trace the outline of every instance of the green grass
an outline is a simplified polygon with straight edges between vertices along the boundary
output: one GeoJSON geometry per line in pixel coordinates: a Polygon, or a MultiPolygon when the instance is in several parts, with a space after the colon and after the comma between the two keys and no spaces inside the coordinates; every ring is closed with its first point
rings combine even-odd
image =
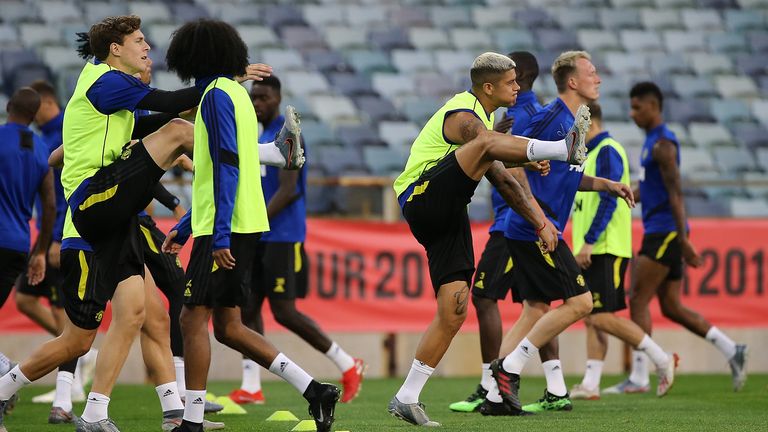
{"type": "MultiPolygon", "coordinates": [[[[693,431],[714,430],[745,431],[766,430],[768,426],[766,403],[768,399],[768,375],[751,375],[743,392],[732,393],[729,375],[688,375],[679,377],[671,393],[661,400],[652,395],[631,395],[605,396],[599,401],[575,401],[574,411],[567,413],[547,413],[525,418],[507,417],[485,418],[478,414],[451,413],[446,406],[467,396],[476,387],[477,379],[431,379],[421,397],[432,419],[441,422],[444,430],[489,432],[494,431],[573,431],[608,430],[620,432],[639,431],[693,431]]],[[[335,430],[364,431],[413,431],[411,426],[390,416],[386,411],[386,405],[401,383],[401,379],[367,380],[360,397],[350,404],[339,404],[336,414],[335,430]]],[[[237,416],[212,416],[208,418],[226,422],[228,431],[288,432],[294,427],[294,422],[264,422],[274,410],[289,410],[302,419],[309,419],[305,402],[291,387],[281,382],[268,382],[264,385],[267,404],[263,406],[247,406],[248,414],[237,416]]],[[[159,431],[160,411],[155,392],[151,386],[120,385],[113,393],[110,414],[124,432],[137,431],[159,431]]],[[[53,426],[46,423],[49,406],[31,403],[30,398],[51,387],[33,387],[24,390],[21,402],[5,422],[9,432],[73,430],[71,426],[53,426]]],[[[523,378],[521,397],[524,403],[537,399],[543,391],[544,381],[540,378],[523,378]]],[[[217,394],[227,394],[236,383],[216,382],[208,390],[217,394]]],[[[619,377],[605,377],[602,384],[609,385],[619,381],[619,377]]],[[[76,404],[75,411],[81,414],[84,404],[76,404]]],[[[579,378],[571,377],[567,382],[572,385],[579,378]]]]}

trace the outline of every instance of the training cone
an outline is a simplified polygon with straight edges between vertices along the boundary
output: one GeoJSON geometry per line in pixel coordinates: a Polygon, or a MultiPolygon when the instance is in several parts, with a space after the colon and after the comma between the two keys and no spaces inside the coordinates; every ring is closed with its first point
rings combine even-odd
{"type": "Polygon", "coordinates": [[[276,411],[265,420],[267,421],[300,421],[294,414],[289,411],[276,411]]]}
{"type": "Polygon", "coordinates": [[[317,431],[316,426],[314,421],[312,420],[302,420],[290,431],[317,431]]]}
{"type": "Polygon", "coordinates": [[[218,397],[214,394],[209,392],[207,392],[205,397],[207,398],[205,399],[211,402],[215,402],[217,398],[218,397]]]}
{"type": "Polygon", "coordinates": [[[220,396],[213,401],[223,406],[224,408],[216,414],[242,415],[247,414],[246,410],[226,396],[220,396]]]}

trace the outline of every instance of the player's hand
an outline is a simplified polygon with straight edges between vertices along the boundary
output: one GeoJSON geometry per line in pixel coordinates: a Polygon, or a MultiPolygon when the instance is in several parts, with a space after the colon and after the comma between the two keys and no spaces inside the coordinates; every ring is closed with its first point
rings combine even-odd
{"type": "Polygon", "coordinates": [[[494,131],[505,134],[509,133],[510,130],[514,123],[514,117],[506,115],[506,112],[503,119],[497,123],[494,127],[494,131]]]}
{"type": "Polygon", "coordinates": [[[688,239],[683,239],[681,245],[682,252],[683,258],[685,263],[690,266],[696,268],[700,267],[703,263],[702,259],[692,244],[688,239]]]}
{"type": "Polygon", "coordinates": [[[173,230],[169,232],[164,241],[161,248],[162,252],[176,255],[180,252],[183,246],[173,241],[173,239],[177,236],[178,232],[177,230],[173,230]]]}
{"type": "Polygon", "coordinates": [[[540,239],[539,245],[543,253],[554,252],[557,246],[558,240],[558,235],[560,234],[551,222],[547,221],[545,226],[537,233],[540,239]]]}
{"type": "Polygon", "coordinates": [[[58,269],[60,268],[60,264],[61,242],[53,241],[50,246],[48,252],[48,264],[53,268],[58,269]]]}
{"type": "Polygon", "coordinates": [[[525,169],[530,171],[539,172],[541,176],[547,176],[551,170],[550,161],[546,160],[544,161],[532,161],[528,162],[523,165],[525,169]]]}
{"type": "Polygon", "coordinates": [[[177,222],[180,221],[182,217],[186,214],[186,210],[181,205],[177,205],[174,209],[173,212],[173,216],[177,222]]]}
{"type": "Polygon", "coordinates": [[[607,187],[607,192],[616,197],[622,198],[627,204],[630,208],[634,208],[635,206],[634,196],[631,189],[628,185],[618,182],[609,181],[607,187]]]}
{"type": "Polygon", "coordinates": [[[194,172],[194,165],[192,160],[186,155],[183,154],[177,158],[171,166],[179,166],[184,170],[188,172],[194,172]]]}
{"type": "Polygon", "coordinates": [[[585,243],[582,247],[580,251],[575,257],[575,259],[579,267],[586,270],[591,264],[591,256],[593,249],[593,245],[585,243]]]}
{"type": "Polygon", "coordinates": [[[29,284],[33,286],[38,285],[44,279],[45,275],[46,264],[45,253],[34,253],[30,258],[28,265],[27,279],[29,284]]]}
{"type": "Polygon", "coordinates": [[[225,269],[230,270],[235,267],[235,258],[231,254],[229,247],[225,249],[220,249],[213,252],[213,257],[218,266],[225,269]]]}
{"type": "Polygon", "coordinates": [[[250,80],[258,81],[262,81],[264,77],[269,77],[272,73],[272,67],[268,65],[264,64],[251,64],[246,67],[245,74],[234,78],[240,83],[250,80]]]}

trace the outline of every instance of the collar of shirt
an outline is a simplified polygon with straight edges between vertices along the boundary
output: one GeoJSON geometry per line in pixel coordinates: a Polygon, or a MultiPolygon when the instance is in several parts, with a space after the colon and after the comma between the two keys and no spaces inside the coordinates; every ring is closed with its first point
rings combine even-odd
{"type": "Polygon", "coordinates": [[[29,126],[14,122],[10,121],[9,120],[6,124],[7,127],[20,130],[28,131],[32,132],[29,126]]]}
{"type": "Polygon", "coordinates": [[[205,77],[195,78],[195,86],[200,92],[202,94],[211,82],[218,78],[222,77],[232,79],[234,78],[230,75],[219,74],[221,75],[216,75],[205,77]]]}
{"type": "Polygon", "coordinates": [[[597,135],[587,142],[586,146],[588,150],[589,151],[593,150],[597,145],[605,139],[609,137],[609,132],[605,131],[604,131],[602,132],[601,132],[597,135]]]}
{"type": "MultiPolygon", "coordinates": [[[[478,104],[482,105],[480,102],[478,97],[473,93],[472,89],[468,89],[467,92],[476,98],[478,104]]],[[[492,113],[485,112],[484,106],[483,108],[483,112],[484,111],[488,120],[490,117],[492,113]]]]}
{"type": "Polygon", "coordinates": [[[515,105],[519,105],[522,106],[537,102],[537,98],[535,92],[531,90],[527,91],[523,91],[518,93],[515,105]]]}
{"type": "Polygon", "coordinates": [[[660,135],[661,131],[666,127],[666,123],[661,123],[661,124],[652,129],[648,130],[647,133],[648,136],[655,136],[660,135]]]}
{"type": "Polygon", "coordinates": [[[64,114],[62,110],[58,115],[53,118],[46,123],[40,126],[40,129],[43,134],[46,135],[57,132],[60,132],[63,124],[63,120],[64,114]]]}

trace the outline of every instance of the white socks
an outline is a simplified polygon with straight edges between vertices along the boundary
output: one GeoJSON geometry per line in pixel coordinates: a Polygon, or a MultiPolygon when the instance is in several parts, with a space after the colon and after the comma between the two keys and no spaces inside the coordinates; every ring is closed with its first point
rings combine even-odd
{"type": "Polygon", "coordinates": [[[258,144],[259,158],[261,165],[266,165],[284,168],[287,162],[277,147],[274,142],[269,142],[271,143],[258,144]]]}
{"type": "Polygon", "coordinates": [[[354,358],[347,353],[335,342],[333,342],[330,348],[325,354],[337,367],[342,373],[345,372],[354,366],[354,358]]]}
{"type": "Polygon", "coordinates": [[[717,347],[723,354],[728,361],[735,355],[736,351],[736,346],[735,342],[717,328],[712,326],[706,334],[705,338],[717,347]]]}
{"type": "Polygon", "coordinates": [[[527,156],[530,161],[555,160],[562,161],[566,161],[568,156],[568,152],[565,140],[553,141],[546,141],[534,139],[531,138],[527,146],[527,156]]]}
{"type": "Polygon", "coordinates": [[[670,357],[661,347],[646,334],[637,348],[645,352],[658,369],[666,368],[669,365],[670,357]]]}
{"type": "Polygon", "coordinates": [[[241,389],[250,393],[256,393],[261,390],[260,367],[261,366],[254,361],[249,359],[243,359],[242,364],[242,380],[241,389]]]}
{"type": "Polygon", "coordinates": [[[544,370],[547,384],[547,390],[550,394],[561,397],[566,395],[567,391],[562,370],[561,360],[557,359],[555,360],[551,360],[541,363],[544,370]]]}
{"type": "Polygon", "coordinates": [[[396,395],[397,399],[404,404],[418,403],[420,393],[434,370],[435,369],[418,360],[414,359],[412,366],[404,382],[396,395]]]}
{"type": "Polygon", "coordinates": [[[67,412],[72,411],[72,389],[75,378],[73,373],[64,371],[59,371],[57,374],[54,400],[52,406],[60,408],[67,412]]]}
{"type": "Polygon", "coordinates": [[[185,376],[185,368],[184,357],[174,356],[173,359],[174,364],[177,387],[178,391],[180,395],[186,393],[185,376]]]}
{"type": "Polygon", "coordinates": [[[204,416],[206,389],[201,390],[186,390],[184,411],[183,420],[202,425],[204,416]]]}
{"type": "Polygon", "coordinates": [[[648,358],[642,350],[633,350],[632,359],[633,357],[632,370],[629,378],[633,383],[641,386],[645,386],[649,385],[649,377],[648,358]]]}
{"type": "Polygon", "coordinates": [[[493,386],[494,380],[492,376],[492,372],[490,369],[490,363],[482,363],[482,372],[480,385],[487,391],[490,391],[491,387],[493,386]]]}
{"type": "Polygon", "coordinates": [[[100,393],[90,392],[87,398],[87,403],[81,417],[85,422],[94,423],[108,418],[108,407],[110,400],[110,398],[100,393]]]}
{"type": "Polygon", "coordinates": [[[1,351],[0,353],[0,376],[5,375],[11,368],[11,362],[9,358],[5,356],[1,351]]]}
{"type": "Polygon", "coordinates": [[[518,345],[513,352],[504,358],[502,366],[507,372],[519,375],[527,362],[531,357],[537,354],[539,349],[532,344],[526,337],[518,345]]]}
{"type": "Polygon", "coordinates": [[[581,384],[583,388],[591,390],[599,389],[601,378],[602,371],[604,362],[600,360],[587,360],[585,374],[581,384]]]}
{"type": "Polygon", "coordinates": [[[19,366],[17,365],[0,378],[0,401],[6,401],[22,387],[31,383],[20,370],[19,366]]]}
{"type": "Polygon", "coordinates": [[[286,356],[282,353],[278,353],[275,359],[269,367],[269,371],[282,378],[293,386],[302,394],[304,393],[313,379],[310,375],[306,373],[303,369],[293,362],[286,356]]]}
{"type": "Polygon", "coordinates": [[[157,393],[161,404],[163,413],[174,410],[183,410],[184,406],[182,403],[176,382],[174,381],[157,386],[155,389],[157,393]]]}

